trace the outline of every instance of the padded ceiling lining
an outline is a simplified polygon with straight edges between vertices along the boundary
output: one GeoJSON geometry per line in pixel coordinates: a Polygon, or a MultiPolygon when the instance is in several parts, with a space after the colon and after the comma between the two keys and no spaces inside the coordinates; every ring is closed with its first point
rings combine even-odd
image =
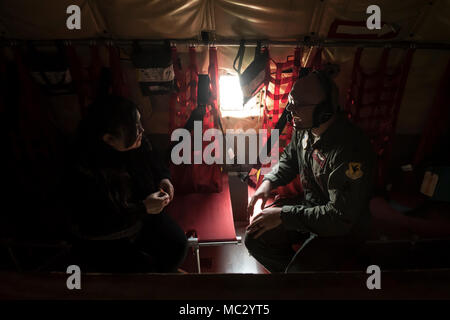
{"type": "MultiPolygon", "coordinates": [[[[325,38],[335,18],[356,21],[363,21],[367,20],[366,8],[374,1],[368,0],[306,0],[302,1],[286,0],[194,0],[190,1],[178,0],[48,0],[44,1],[28,0],[0,1],[0,30],[5,32],[4,37],[23,39],[72,39],[95,38],[100,36],[124,39],[175,39],[198,38],[201,30],[215,30],[218,39],[242,39],[296,40],[312,33],[325,38]],[[68,30],[65,23],[67,18],[66,9],[71,4],[79,5],[82,9],[81,30],[68,30]]],[[[412,40],[446,42],[450,43],[450,3],[446,0],[436,0],[432,1],[416,0],[401,1],[381,0],[376,3],[380,6],[382,21],[401,27],[397,40],[412,40]]]]}

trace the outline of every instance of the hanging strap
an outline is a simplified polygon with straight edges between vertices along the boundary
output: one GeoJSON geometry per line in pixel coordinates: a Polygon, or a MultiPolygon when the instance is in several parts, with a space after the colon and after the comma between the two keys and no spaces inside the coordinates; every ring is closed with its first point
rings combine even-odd
{"type": "Polygon", "coordinates": [[[142,48],[138,40],[134,40],[132,43],[132,50],[133,54],[137,54],[142,52],[142,48]]]}
{"type": "Polygon", "coordinates": [[[179,73],[177,69],[179,69],[178,58],[177,50],[175,46],[171,46],[171,58],[173,63],[175,76],[175,83],[176,91],[171,94],[169,106],[169,137],[170,137],[172,133],[176,128],[177,106],[177,99],[180,93],[179,75],[177,74],[179,73]]]}
{"type": "MultiPolygon", "coordinates": [[[[391,53],[390,48],[385,48],[382,53],[382,56],[380,60],[378,70],[376,73],[376,85],[375,89],[376,93],[375,96],[375,100],[373,103],[373,107],[370,108],[369,121],[367,124],[369,132],[374,132],[378,125],[378,120],[374,117],[381,102],[381,98],[383,94],[384,88],[384,84],[385,76],[387,72],[387,66],[390,54],[391,53]]],[[[363,77],[367,77],[365,74],[363,77]]]]}
{"type": "MultiPolygon", "coordinates": [[[[301,62],[303,52],[301,48],[297,47],[294,51],[294,58],[292,70],[292,75],[288,78],[291,80],[286,88],[285,92],[286,92],[290,93],[292,89],[300,74],[301,62]]],[[[285,146],[289,143],[292,137],[292,132],[293,130],[292,125],[290,121],[287,121],[286,130],[285,129],[285,134],[280,136],[280,140],[283,140],[285,146]]],[[[282,99],[282,102],[285,103],[287,102],[287,97],[286,99],[282,99]]]]}
{"type": "Polygon", "coordinates": [[[190,63],[188,69],[188,78],[187,87],[189,95],[187,100],[188,108],[188,112],[193,111],[197,106],[197,97],[198,75],[198,71],[197,64],[196,51],[195,47],[189,47],[189,59],[190,63]]]}
{"type": "Polygon", "coordinates": [[[257,41],[257,44],[255,49],[254,60],[258,59],[261,54],[261,51],[262,45],[261,41],[257,41]]]}
{"type": "Polygon", "coordinates": [[[315,55],[310,66],[313,70],[318,70],[322,69],[322,55],[323,47],[318,47],[316,51],[315,55]]]}
{"type": "Polygon", "coordinates": [[[219,74],[219,70],[218,66],[219,66],[217,54],[217,47],[210,47],[210,68],[211,72],[209,72],[210,76],[211,84],[212,96],[215,97],[214,103],[212,106],[213,119],[215,120],[214,127],[219,128],[224,134],[224,131],[221,120],[221,116],[219,106],[220,102],[219,74]]]}
{"type": "Polygon", "coordinates": [[[265,47],[263,50],[265,50],[265,54],[266,54],[268,58],[266,63],[265,76],[265,89],[264,106],[263,125],[263,129],[267,129],[270,124],[271,118],[269,115],[269,111],[267,107],[267,99],[270,98],[269,95],[269,86],[271,78],[271,65],[270,67],[271,61],[269,48],[265,47]]]}
{"type": "Polygon", "coordinates": [[[352,69],[351,84],[349,89],[348,94],[347,100],[345,106],[345,110],[349,119],[353,118],[356,115],[352,114],[356,111],[354,109],[356,94],[356,85],[358,70],[358,66],[360,65],[360,61],[363,49],[362,47],[358,47],[356,50],[352,69]]]}
{"type": "Polygon", "coordinates": [[[243,59],[245,51],[245,40],[241,40],[240,43],[240,45],[236,56],[234,60],[233,65],[234,70],[239,74],[237,75],[241,75],[241,71],[243,59]],[[238,67],[236,67],[236,63],[238,60],[238,67]]]}
{"type": "Polygon", "coordinates": [[[299,47],[296,47],[294,53],[294,70],[297,74],[297,78],[298,77],[299,71],[301,67],[301,60],[303,56],[303,48],[299,47]]]}
{"type": "Polygon", "coordinates": [[[119,48],[111,45],[109,48],[109,53],[110,65],[112,76],[112,86],[113,94],[127,98],[129,95],[129,91],[124,79],[124,77],[121,66],[119,48]]]}
{"type": "Polygon", "coordinates": [[[74,86],[77,93],[80,107],[80,114],[84,115],[85,111],[85,92],[83,91],[82,80],[83,82],[82,75],[82,69],[80,61],[77,53],[75,47],[70,44],[66,46],[66,53],[69,63],[69,68],[74,86]]]}
{"type": "Polygon", "coordinates": [[[214,108],[217,108],[220,95],[219,94],[219,84],[218,86],[219,78],[218,64],[217,53],[217,48],[213,46],[209,48],[209,62],[208,73],[210,78],[211,90],[211,102],[214,103],[214,108]]]}
{"type": "Polygon", "coordinates": [[[89,89],[89,95],[91,100],[95,100],[100,93],[100,81],[102,69],[103,68],[102,63],[99,52],[99,46],[94,44],[90,46],[90,64],[88,69],[90,85],[89,89]]]}
{"type": "Polygon", "coordinates": [[[211,110],[207,110],[207,114],[209,121],[207,125],[208,128],[214,128],[215,125],[218,126],[220,121],[219,111],[218,113],[219,90],[218,81],[219,81],[218,74],[218,65],[217,52],[217,48],[212,45],[209,49],[209,63],[208,72],[210,80],[210,93],[211,91],[210,104],[211,110]]]}
{"type": "Polygon", "coordinates": [[[394,110],[394,114],[393,127],[395,128],[397,123],[399,111],[403,97],[405,88],[412,62],[415,51],[415,49],[411,48],[406,52],[405,60],[402,67],[402,71],[401,78],[398,91],[396,97],[394,110]]]}

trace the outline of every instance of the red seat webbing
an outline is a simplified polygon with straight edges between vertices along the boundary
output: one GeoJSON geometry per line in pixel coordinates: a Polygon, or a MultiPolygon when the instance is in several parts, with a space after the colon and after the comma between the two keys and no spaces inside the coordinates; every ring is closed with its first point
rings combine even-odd
{"type": "MultiPolygon", "coordinates": [[[[265,110],[263,124],[263,129],[272,129],[279,119],[279,117],[282,113],[287,102],[288,96],[298,76],[301,63],[302,53],[302,48],[296,48],[294,54],[294,59],[289,61],[290,55],[286,62],[276,62],[272,59],[269,59],[266,71],[267,76],[265,90],[266,90],[265,105],[265,110]],[[271,111],[267,107],[268,103],[267,99],[271,99],[273,102],[273,107],[271,111]],[[275,79],[271,74],[271,64],[275,64],[275,79]],[[273,92],[269,90],[269,86],[274,87],[273,92]],[[285,74],[291,69],[290,76],[285,74]]],[[[290,123],[288,123],[283,134],[280,133],[280,138],[281,142],[280,146],[280,153],[286,144],[287,145],[292,135],[292,127],[290,123]]]]}
{"type": "Polygon", "coordinates": [[[186,87],[187,95],[187,112],[190,114],[197,106],[197,97],[198,75],[198,71],[196,53],[195,47],[189,47],[189,64],[186,77],[186,81],[187,89],[186,87]]]}
{"type": "MultiPolygon", "coordinates": [[[[264,102],[264,107],[263,129],[270,130],[275,126],[287,103],[288,96],[299,74],[303,52],[302,48],[296,47],[294,53],[294,60],[289,60],[293,56],[288,56],[286,62],[277,62],[269,58],[266,69],[266,83],[265,88],[266,94],[264,102]],[[268,100],[272,100],[273,107],[270,111],[268,107],[270,101],[268,100]],[[275,78],[271,74],[271,69],[275,69],[275,78]],[[273,87],[273,92],[269,89],[273,87]],[[274,64],[275,68],[272,67],[274,64]]],[[[285,129],[280,133],[279,140],[280,142],[278,146],[281,153],[286,145],[291,141],[293,127],[291,123],[287,123],[285,129]]],[[[286,186],[277,189],[278,194],[285,196],[295,194],[301,192],[301,187],[298,179],[294,179],[294,181],[286,186]]],[[[260,177],[256,182],[258,186],[262,180],[260,177]]],[[[316,60],[315,64],[320,63],[316,60]]]]}
{"type": "Polygon", "coordinates": [[[167,212],[181,227],[186,232],[195,231],[200,242],[232,241],[236,241],[236,235],[233,218],[228,180],[228,176],[223,173],[223,190],[219,193],[196,193],[180,195],[175,195],[174,199],[167,207],[167,212]]]}
{"type": "Polygon", "coordinates": [[[408,49],[405,54],[403,61],[392,70],[389,74],[387,66],[390,53],[390,48],[384,48],[378,67],[378,70],[370,74],[364,72],[360,64],[363,48],[357,48],[355,55],[352,76],[352,82],[349,90],[345,109],[348,113],[350,119],[364,130],[371,140],[374,149],[378,156],[378,186],[383,187],[384,182],[392,145],[392,138],[395,133],[396,124],[406,82],[414,53],[414,49],[408,49]]]}
{"type": "Polygon", "coordinates": [[[70,44],[66,47],[66,55],[68,59],[70,72],[75,89],[78,96],[80,107],[80,114],[84,117],[88,104],[95,100],[98,93],[100,77],[101,76],[102,62],[99,53],[99,49],[97,45],[90,45],[90,63],[87,69],[84,69],[82,65],[78,54],[75,47],[70,44]]]}
{"type": "Polygon", "coordinates": [[[175,81],[177,90],[171,94],[169,109],[169,120],[170,130],[169,134],[171,135],[172,131],[178,128],[183,127],[187,120],[189,115],[187,111],[187,106],[186,93],[187,89],[186,84],[186,77],[185,72],[183,72],[180,60],[178,56],[177,48],[173,45],[171,48],[171,55],[173,63],[175,76],[175,81]]]}
{"type": "Polygon", "coordinates": [[[175,79],[178,90],[171,95],[169,107],[169,115],[170,135],[174,129],[183,128],[191,113],[197,106],[197,93],[198,77],[196,51],[195,47],[189,47],[189,64],[186,70],[183,70],[179,59],[177,50],[174,45],[171,49],[171,55],[174,66],[175,79]]]}
{"type": "Polygon", "coordinates": [[[218,103],[220,95],[219,94],[219,74],[218,69],[217,48],[215,47],[209,47],[209,64],[208,73],[210,80],[210,88],[211,92],[210,105],[211,109],[208,108],[205,117],[206,120],[204,124],[204,129],[209,129],[215,127],[214,114],[218,114],[218,107],[219,109],[218,103]]]}

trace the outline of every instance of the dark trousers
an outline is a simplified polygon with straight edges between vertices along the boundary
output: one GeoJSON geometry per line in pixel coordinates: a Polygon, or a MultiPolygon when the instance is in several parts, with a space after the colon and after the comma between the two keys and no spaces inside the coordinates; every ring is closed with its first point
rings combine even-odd
{"type": "Polygon", "coordinates": [[[285,229],[283,225],[266,232],[256,239],[250,234],[245,234],[245,244],[250,254],[264,266],[268,270],[273,273],[292,273],[306,271],[327,271],[340,270],[348,261],[356,256],[360,246],[360,241],[354,239],[349,237],[319,237],[313,234],[296,232],[285,229]],[[293,248],[293,245],[298,245],[300,242],[301,246],[296,252],[293,248]]]}
{"type": "Polygon", "coordinates": [[[137,236],[132,240],[128,239],[101,241],[79,241],[74,244],[74,254],[75,264],[80,265],[81,271],[92,272],[158,272],[165,273],[176,272],[179,267],[183,262],[187,253],[187,240],[184,232],[173,219],[164,212],[159,214],[146,215],[143,221],[143,227],[137,236]]]}
{"type": "Polygon", "coordinates": [[[132,242],[135,246],[150,256],[155,268],[155,272],[176,272],[178,268],[184,261],[188,250],[186,237],[184,232],[174,220],[169,215],[164,212],[160,214],[150,214],[145,216],[143,228],[136,239],[132,242]]]}

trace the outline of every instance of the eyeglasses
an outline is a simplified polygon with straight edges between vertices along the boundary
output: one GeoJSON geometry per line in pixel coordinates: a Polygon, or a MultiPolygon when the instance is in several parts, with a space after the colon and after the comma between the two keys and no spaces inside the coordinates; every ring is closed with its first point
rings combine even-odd
{"type": "Polygon", "coordinates": [[[299,112],[298,112],[297,108],[301,108],[311,106],[315,106],[318,104],[305,104],[299,105],[301,104],[296,104],[289,102],[286,106],[286,110],[291,113],[291,114],[296,116],[300,116],[299,112]]]}
{"type": "Polygon", "coordinates": [[[140,120],[136,123],[137,135],[138,135],[143,132],[144,132],[144,129],[142,125],[140,120]]]}

